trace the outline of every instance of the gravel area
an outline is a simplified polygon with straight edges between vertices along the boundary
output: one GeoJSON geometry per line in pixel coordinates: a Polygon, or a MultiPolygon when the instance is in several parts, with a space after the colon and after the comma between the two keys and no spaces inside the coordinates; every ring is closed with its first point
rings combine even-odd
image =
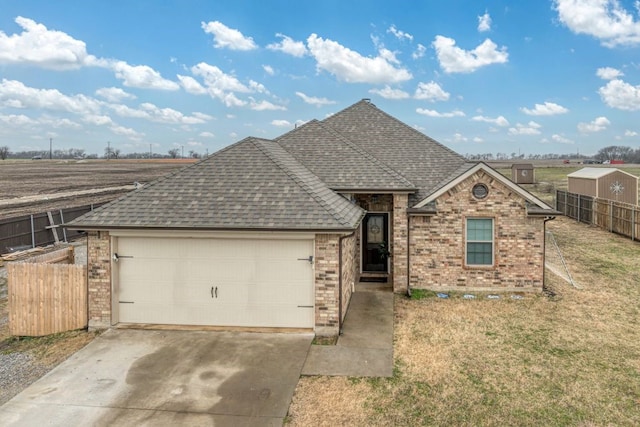
{"type": "Polygon", "coordinates": [[[30,353],[22,352],[15,352],[6,354],[0,353],[0,405],[5,403],[48,372],[52,369],[52,367],[40,364],[30,353]]]}

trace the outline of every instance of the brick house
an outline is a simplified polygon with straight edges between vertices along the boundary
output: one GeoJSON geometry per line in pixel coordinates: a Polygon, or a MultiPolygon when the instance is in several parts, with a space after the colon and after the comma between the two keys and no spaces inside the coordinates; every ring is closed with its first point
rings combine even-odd
{"type": "Polygon", "coordinates": [[[102,328],[120,324],[157,324],[314,330],[317,335],[338,334],[356,283],[361,280],[383,280],[392,283],[394,292],[406,292],[411,288],[445,290],[540,291],[544,276],[544,225],[557,212],[485,164],[470,161],[363,100],[321,121],[314,120],[273,140],[249,138],[225,148],[202,161],[156,181],[70,223],[71,227],[88,231],[89,305],[89,327],[102,328]]]}

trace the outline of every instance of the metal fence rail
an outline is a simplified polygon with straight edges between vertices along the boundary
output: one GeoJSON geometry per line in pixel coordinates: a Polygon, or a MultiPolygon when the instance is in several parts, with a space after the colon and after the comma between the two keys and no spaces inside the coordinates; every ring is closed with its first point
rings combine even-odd
{"type": "Polygon", "coordinates": [[[630,238],[633,240],[640,238],[640,206],[609,200],[580,195],[561,190],[556,190],[556,210],[561,212],[566,216],[575,219],[580,222],[597,226],[610,232],[622,235],[630,238]]]}

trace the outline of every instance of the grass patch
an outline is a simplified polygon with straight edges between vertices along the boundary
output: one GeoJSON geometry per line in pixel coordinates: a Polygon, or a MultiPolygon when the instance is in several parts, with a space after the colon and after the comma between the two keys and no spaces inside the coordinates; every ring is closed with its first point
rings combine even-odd
{"type": "Polygon", "coordinates": [[[433,291],[424,289],[416,289],[412,288],[411,291],[411,297],[409,297],[413,300],[419,300],[427,298],[435,298],[437,295],[437,293],[433,291]]]}
{"type": "Polygon", "coordinates": [[[505,295],[500,300],[489,300],[479,293],[474,301],[469,301],[452,292],[445,304],[431,292],[415,298],[395,298],[394,377],[361,380],[323,377],[306,377],[301,379],[292,402],[288,422],[292,425],[453,425],[459,426],[498,425],[536,426],[541,425],[574,425],[579,426],[614,425],[627,426],[640,425],[640,259],[640,244],[563,218],[547,223],[556,238],[574,278],[583,288],[577,289],[547,271],[548,285],[561,297],[552,300],[541,294],[527,294],[524,300],[514,300],[505,295]]]}
{"type": "Polygon", "coordinates": [[[66,359],[68,356],[83,347],[95,338],[100,332],[88,332],[85,330],[72,331],[49,335],[41,337],[10,337],[0,341],[0,353],[7,354],[17,352],[29,352],[40,362],[45,365],[55,365],[66,359]]]}
{"type": "Polygon", "coordinates": [[[325,337],[319,336],[315,336],[312,342],[312,345],[333,345],[337,344],[338,336],[331,336],[325,337]]]}

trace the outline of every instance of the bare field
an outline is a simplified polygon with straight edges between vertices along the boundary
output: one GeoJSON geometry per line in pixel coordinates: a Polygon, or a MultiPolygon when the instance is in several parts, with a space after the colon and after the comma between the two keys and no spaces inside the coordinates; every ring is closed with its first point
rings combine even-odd
{"type": "Polygon", "coordinates": [[[130,186],[135,182],[147,183],[194,162],[190,159],[161,159],[157,160],[39,160],[10,160],[0,161],[0,199],[3,203],[0,207],[0,219],[57,209],[103,202],[112,200],[130,190],[121,187],[130,186]],[[107,189],[113,189],[109,191],[93,194],[73,194],[81,191],[107,189]],[[42,196],[29,199],[27,203],[19,199],[30,196],[42,196]]]}

